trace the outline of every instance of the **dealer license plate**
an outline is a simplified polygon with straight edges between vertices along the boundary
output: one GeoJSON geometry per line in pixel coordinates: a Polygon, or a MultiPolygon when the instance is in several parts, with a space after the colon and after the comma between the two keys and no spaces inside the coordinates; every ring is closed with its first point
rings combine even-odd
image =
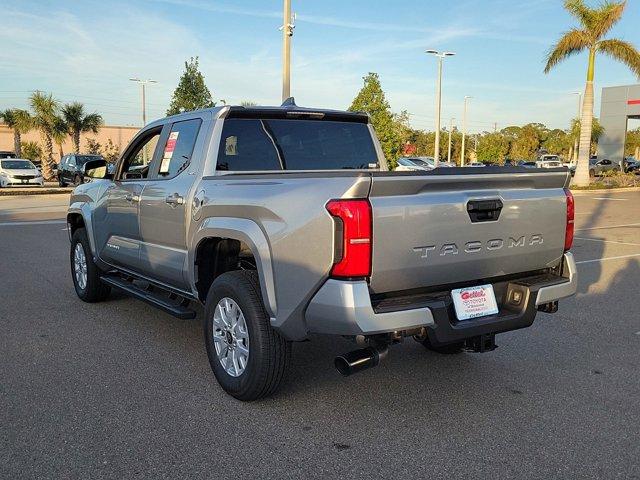
{"type": "Polygon", "coordinates": [[[457,318],[460,320],[464,320],[496,314],[499,310],[497,305],[493,288],[491,284],[464,288],[453,290],[451,293],[457,318]]]}

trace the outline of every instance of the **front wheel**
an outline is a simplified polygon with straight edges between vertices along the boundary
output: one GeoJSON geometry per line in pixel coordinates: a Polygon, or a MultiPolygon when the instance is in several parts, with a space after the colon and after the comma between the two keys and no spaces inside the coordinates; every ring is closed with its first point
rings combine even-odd
{"type": "Polygon", "coordinates": [[[72,278],[77,295],[82,300],[89,303],[97,302],[106,299],[110,292],[110,287],[104,284],[100,279],[100,268],[94,263],[86,231],[84,228],[78,228],[73,234],[71,244],[70,257],[72,278]]]}
{"type": "Polygon", "coordinates": [[[79,186],[82,182],[80,175],[76,174],[74,177],[73,181],[73,185],[75,186],[79,186]]]}
{"type": "Polygon", "coordinates": [[[290,343],[271,327],[269,318],[264,308],[257,273],[253,271],[234,271],[222,274],[212,284],[207,296],[203,323],[205,342],[210,365],[217,380],[225,391],[239,400],[250,401],[269,396],[277,390],[283,380],[289,363],[291,351],[290,343]]]}

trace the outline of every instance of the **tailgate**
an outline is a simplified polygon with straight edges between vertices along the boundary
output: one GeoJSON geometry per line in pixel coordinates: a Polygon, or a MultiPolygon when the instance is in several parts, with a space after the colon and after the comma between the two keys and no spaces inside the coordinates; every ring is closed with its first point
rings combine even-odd
{"type": "Polygon", "coordinates": [[[563,188],[568,179],[568,171],[521,172],[492,168],[490,172],[476,173],[479,169],[456,169],[453,174],[436,171],[424,174],[410,174],[380,173],[373,176],[370,197],[373,213],[373,238],[371,288],[372,292],[379,293],[486,279],[493,277],[531,271],[557,265],[563,255],[566,223],[566,198],[563,188]],[[497,220],[484,219],[497,213],[487,213],[501,207],[497,220]]]}

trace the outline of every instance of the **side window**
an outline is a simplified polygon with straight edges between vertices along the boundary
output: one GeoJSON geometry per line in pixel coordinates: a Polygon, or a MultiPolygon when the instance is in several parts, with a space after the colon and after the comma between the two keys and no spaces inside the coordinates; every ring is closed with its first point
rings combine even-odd
{"type": "Polygon", "coordinates": [[[217,169],[225,171],[250,171],[281,170],[282,168],[277,150],[273,138],[262,121],[253,119],[227,119],[224,123],[217,161],[217,169]]]}
{"type": "Polygon", "coordinates": [[[149,165],[153,159],[157,144],[163,129],[160,127],[151,131],[144,137],[129,151],[125,155],[122,160],[122,164],[118,178],[121,180],[136,179],[142,179],[147,178],[149,170],[149,165]]]}
{"type": "Polygon", "coordinates": [[[201,123],[201,119],[194,119],[174,123],[164,145],[163,152],[158,171],[158,178],[172,178],[181,172],[189,165],[194,148],[201,123]]]}

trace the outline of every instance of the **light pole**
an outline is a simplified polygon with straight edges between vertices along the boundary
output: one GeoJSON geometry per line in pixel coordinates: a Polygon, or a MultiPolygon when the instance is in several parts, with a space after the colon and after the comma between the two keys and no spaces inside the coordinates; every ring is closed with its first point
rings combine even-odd
{"type": "MultiPolygon", "coordinates": [[[[582,92],[572,92],[572,95],[577,95],[578,103],[577,115],[578,125],[580,127],[581,116],[582,92]]],[[[574,158],[576,163],[578,158],[578,150],[579,130],[574,141],[573,155],[572,162],[573,164],[574,158]]]]}
{"type": "Polygon", "coordinates": [[[441,92],[443,59],[448,56],[452,56],[456,54],[452,52],[441,52],[431,49],[425,51],[425,53],[436,56],[438,59],[438,73],[436,99],[436,126],[435,137],[434,160],[434,165],[436,168],[439,166],[440,148],[439,140],[440,142],[441,116],[441,92]]]}
{"type": "Polygon", "coordinates": [[[291,0],[284,0],[283,11],[283,25],[279,28],[283,33],[283,47],[282,51],[283,61],[283,72],[282,95],[282,103],[291,96],[290,89],[290,78],[291,74],[290,70],[291,40],[295,26],[295,14],[291,15],[291,0]]]}
{"type": "Polygon", "coordinates": [[[146,124],[146,100],[145,85],[148,83],[157,83],[157,81],[149,79],[143,80],[136,78],[131,78],[128,80],[139,83],[141,85],[142,99],[142,114],[143,128],[146,124]]]}
{"type": "Polygon", "coordinates": [[[453,121],[456,119],[452,117],[450,119],[448,141],[448,150],[447,161],[450,165],[451,160],[452,146],[452,137],[453,121]]]}
{"type": "Polygon", "coordinates": [[[466,125],[467,117],[467,103],[468,99],[473,98],[470,96],[464,96],[463,121],[463,131],[462,136],[461,159],[461,166],[465,166],[465,140],[467,129],[467,123],[466,125]]]}

